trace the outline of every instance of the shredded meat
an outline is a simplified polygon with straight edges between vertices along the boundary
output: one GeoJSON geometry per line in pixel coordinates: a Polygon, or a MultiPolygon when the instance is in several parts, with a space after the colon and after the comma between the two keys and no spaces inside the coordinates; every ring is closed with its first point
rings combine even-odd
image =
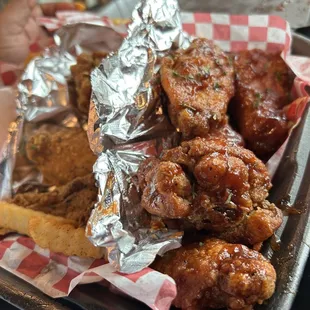
{"type": "Polygon", "coordinates": [[[226,54],[218,47],[206,39],[200,38],[194,40],[189,48],[185,50],[180,50],[162,60],[161,73],[161,79],[162,85],[169,99],[168,109],[169,115],[173,125],[181,131],[185,139],[191,138],[197,136],[206,136],[210,129],[217,128],[223,125],[226,121],[226,116],[227,106],[234,93],[234,77],[233,66],[226,54]]]}
{"type": "Polygon", "coordinates": [[[167,219],[184,219],[190,222],[198,229],[205,229],[212,232],[221,233],[229,239],[234,241],[247,240],[247,245],[263,241],[272,235],[282,222],[282,213],[275,206],[266,201],[271,184],[266,167],[252,152],[236,145],[232,145],[221,139],[213,139],[197,138],[192,140],[184,142],[178,147],[165,151],[161,160],[155,158],[148,159],[146,163],[142,164],[138,174],[142,191],[142,205],[149,213],[157,215],[167,219]],[[264,222],[264,224],[252,230],[247,228],[254,223],[264,222]],[[277,217],[272,219],[276,211],[277,217]],[[264,232],[259,232],[260,228],[264,232]]]}
{"type": "Polygon", "coordinates": [[[95,202],[96,202],[98,190],[95,184],[94,176],[90,173],[88,176],[77,178],[64,186],[56,187],[53,191],[40,193],[32,192],[21,194],[17,194],[10,202],[26,208],[70,219],[76,222],[80,226],[86,226],[91,211],[95,202]]]}
{"type": "Polygon", "coordinates": [[[56,132],[40,131],[29,139],[26,146],[26,150],[28,158],[35,163],[37,167],[43,175],[44,182],[49,185],[55,185],[57,186],[66,184],[77,177],[84,176],[92,172],[92,167],[96,160],[96,156],[92,152],[90,148],[86,132],[79,128],[64,128],[60,127],[56,132]]]}
{"type": "Polygon", "coordinates": [[[288,136],[289,125],[285,115],[284,108],[290,101],[290,92],[293,82],[292,73],[280,56],[279,54],[271,54],[257,49],[249,51],[243,51],[236,54],[234,63],[236,74],[236,94],[235,99],[230,109],[238,125],[241,134],[246,142],[246,146],[254,152],[259,157],[263,159],[267,159],[278,149],[288,136]]]}
{"type": "Polygon", "coordinates": [[[240,244],[231,244],[218,239],[208,239],[203,242],[197,243],[168,252],[163,258],[158,258],[156,262],[153,264],[153,268],[172,277],[176,282],[178,294],[176,298],[173,302],[175,306],[184,310],[217,309],[227,307],[228,309],[249,310],[256,304],[261,304],[265,300],[271,297],[275,289],[276,274],[272,264],[259,253],[240,244]]]}

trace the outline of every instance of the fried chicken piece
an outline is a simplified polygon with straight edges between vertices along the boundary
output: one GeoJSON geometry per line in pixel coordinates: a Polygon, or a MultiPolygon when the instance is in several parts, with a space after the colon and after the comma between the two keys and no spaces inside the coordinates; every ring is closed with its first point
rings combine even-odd
{"type": "Polygon", "coordinates": [[[283,220],[283,215],[282,211],[273,204],[266,200],[261,203],[254,206],[254,210],[249,213],[245,215],[241,223],[230,229],[225,231],[217,236],[220,238],[233,243],[241,243],[247,245],[257,245],[263,241],[271,237],[274,233],[280,226],[283,220]]]}
{"type": "Polygon", "coordinates": [[[192,197],[192,192],[191,185],[180,165],[170,162],[163,162],[156,158],[149,158],[143,162],[139,169],[138,175],[140,187],[143,191],[141,202],[142,207],[146,209],[149,213],[168,218],[182,218],[189,215],[190,207],[190,200],[192,197]]]}
{"type": "Polygon", "coordinates": [[[161,73],[161,79],[162,85],[169,99],[168,110],[172,124],[182,132],[184,138],[187,139],[197,136],[206,136],[210,129],[217,128],[223,125],[226,121],[226,114],[228,102],[234,94],[234,75],[233,66],[226,54],[218,47],[206,39],[200,38],[194,40],[189,48],[185,50],[179,50],[174,55],[166,57],[162,60],[161,73]]]}
{"type": "Polygon", "coordinates": [[[96,156],[92,152],[90,148],[86,132],[79,128],[60,128],[56,132],[50,133],[46,131],[39,132],[30,138],[26,145],[26,149],[27,157],[37,165],[37,167],[43,175],[45,184],[60,186],[67,183],[78,177],[84,176],[92,172],[92,167],[96,160],[96,156]]]}
{"type": "Polygon", "coordinates": [[[36,192],[30,192],[22,194],[17,194],[10,202],[26,208],[62,217],[73,220],[80,226],[86,226],[90,213],[97,198],[98,190],[96,186],[93,174],[90,174],[86,176],[78,178],[63,186],[57,187],[53,190],[49,192],[38,193],[36,192]]]}
{"type": "Polygon", "coordinates": [[[236,54],[234,63],[236,74],[236,97],[231,107],[231,111],[237,123],[240,132],[246,142],[246,146],[254,152],[259,157],[263,159],[267,159],[278,149],[288,136],[289,125],[283,108],[290,103],[290,93],[293,83],[293,77],[292,73],[280,56],[279,54],[271,54],[257,49],[249,51],[243,51],[236,54]]]}
{"type": "Polygon", "coordinates": [[[250,151],[236,145],[232,145],[221,139],[213,139],[197,138],[192,140],[184,142],[178,147],[165,151],[160,160],[153,158],[142,164],[138,173],[139,181],[142,192],[142,206],[150,213],[166,219],[183,219],[190,222],[198,230],[205,229],[211,232],[231,234],[228,240],[246,240],[250,244],[263,241],[272,235],[282,222],[282,216],[272,219],[274,211],[281,213],[275,206],[265,201],[271,186],[269,175],[265,165],[250,151]],[[251,230],[251,225],[260,221],[266,223],[251,230]]]}
{"type": "Polygon", "coordinates": [[[268,195],[268,191],[271,187],[270,179],[265,165],[259,160],[255,156],[252,152],[236,145],[229,145],[225,140],[219,139],[209,139],[197,138],[190,141],[183,142],[179,147],[164,152],[162,159],[166,161],[170,161],[186,167],[193,175],[195,186],[195,198],[192,205],[191,215],[188,217],[195,224],[198,229],[209,229],[220,231],[238,223],[242,220],[243,216],[253,210],[253,205],[264,201],[268,195]]]}
{"type": "Polygon", "coordinates": [[[273,294],[275,289],[276,273],[270,262],[259,253],[240,244],[231,244],[218,239],[207,239],[203,242],[197,243],[168,252],[164,257],[156,260],[152,267],[156,270],[172,277],[176,283],[178,294],[176,298],[173,302],[175,306],[184,310],[217,309],[227,307],[228,309],[249,310],[256,304],[262,304],[264,300],[269,299],[273,294]]]}
{"type": "Polygon", "coordinates": [[[70,68],[72,77],[74,84],[77,97],[77,101],[76,102],[78,110],[84,114],[88,115],[90,102],[91,92],[91,86],[90,75],[92,71],[95,67],[99,66],[102,61],[108,54],[101,52],[95,52],[92,54],[83,53],[77,57],[77,63],[70,68]]]}

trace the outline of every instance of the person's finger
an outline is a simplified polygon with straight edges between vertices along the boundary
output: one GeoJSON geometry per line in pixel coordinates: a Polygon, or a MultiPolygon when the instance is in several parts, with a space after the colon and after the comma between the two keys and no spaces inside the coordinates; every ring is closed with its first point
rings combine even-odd
{"type": "Polygon", "coordinates": [[[5,30],[7,34],[15,34],[20,32],[21,27],[23,27],[31,14],[31,9],[29,6],[29,0],[11,0],[1,13],[1,21],[4,25],[8,25],[7,26],[4,30],[5,30]]]}
{"type": "Polygon", "coordinates": [[[55,16],[55,14],[57,11],[70,10],[76,10],[76,7],[74,3],[50,3],[46,4],[41,4],[41,9],[44,15],[47,16],[55,16]]]}
{"type": "Polygon", "coordinates": [[[33,18],[37,18],[42,16],[43,14],[41,9],[39,5],[37,5],[32,9],[32,13],[31,14],[33,18]]]}
{"type": "Polygon", "coordinates": [[[29,19],[27,23],[24,28],[29,40],[30,45],[31,44],[38,40],[40,32],[40,29],[36,22],[37,21],[33,18],[29,18],[29,19]]]}

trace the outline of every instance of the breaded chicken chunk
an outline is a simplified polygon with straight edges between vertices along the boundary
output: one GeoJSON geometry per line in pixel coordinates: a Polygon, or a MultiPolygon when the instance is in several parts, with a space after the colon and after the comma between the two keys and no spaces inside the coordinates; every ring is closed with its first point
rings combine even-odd
{"type": "Polygon", "coordinates": [[[192,190],[191,185],[181,166],[175,163],[167,161],[161,161],[156,158],[148,158],[140,166],[138,175],[140,187],[143,191],[141,203],[142,207],[146,209],[149,213],[166,218],[183,218],[189,215],[191,205],[190,203],[192,199],[192,190]]]}
{"type": "Polygon", "coordinates": [[[39,193],[35,192],[30,192],[16,195],[10,202],[22,207],[66,218],[74,221],[78,226],[85,226],[87,222],[94,204],[97,199],[98,190],[95,184],[95,180],[93,174],[89,174],[89,175],[75,179],[67,184],[53,189],[52,191],[39,193]]]}
{"type": "Polygon", "coordinates": [[[203,38],[199,38],[194,40],[188,49],[178,51],[174,54],[164,58],[162,61],[161,72],[161,80],[164,90],[168,97],[169,101],[168,107],[169,115],[173,125],[181,131],[185,139],[192,138],[198,136],[206,136],[211,129],[221,127],[226,121],[226,113],[228,104],[234,93],[234,75],[233,66],[227,55],[218,47],[208,40],[203,38]]]}
{"type": "Polygon", "coordinates": [[[236,54],[234,64],[236,75],[236,95],[233,103],[230,109],[237,123],[240,132],[246,142],[246,146],[254,152],[259,157],[263,159],[267,159],[278,149],[288,136],[289,124],[284,111],[284,107],[290,103],[290,93],[293,81],[293,76],[291,71],[282,59],[279,54],[271,54],[261,50],[256,49],[249,51],[243,51],[236,54]]]}
{"type": "Polygon", "coordinates": [[[26,145],[26,149],[27,157],[36,164],[42,175],[46,184],[59,186],[67,183],[78,177],[84,176],[92,172],[92,167],[96,160],[96,156],[92,152],[90,148],[86,132],[79,128],[63,128],[61,127],[55,132],[40,131],[29,139],[26,145]]]}
{"type": "Polygon", "coordinates": [[[175,306],[184,310],[217,309],[223,308],[243,310],[249,310],[256,304],[261,304],[265,300],[271,297],[275,289],[276,273],[272,265],[259,253],[240,244],[231,244],[218,239],[207,239],[203,242],[197,243],[180,248],[166,253],[163,258],[157,259],[152,267],[157,270],[172,277],[176,283],[178,293],[176,298],[173,302],[175,306]]]}
{"type": "Polygon", "coordinates": [[[221,139],[213,139],[197,138],[192,140],[183,142],[181,146],[165,151],[160,160],[156,158],[150,158],[141,164],[138,174],[142,196],[141,205],[150,213],[166,219],[184,219],[194,225],[198,230],[205,229],[215,233],[227,233],[227,239],[236,241],[247,240],[247,245],[263,241],[272,235],[282,222],[282,215],[280,210],[266,200],[271,184],[267,169],[263,163],[250,151],[221,139]],[[264,225],[252,225],[263,221],[264,225]],[[253,226],[253,232],[247,228],[253,226]],[[259,229],[265,230],[259,233],[259,229]]]}

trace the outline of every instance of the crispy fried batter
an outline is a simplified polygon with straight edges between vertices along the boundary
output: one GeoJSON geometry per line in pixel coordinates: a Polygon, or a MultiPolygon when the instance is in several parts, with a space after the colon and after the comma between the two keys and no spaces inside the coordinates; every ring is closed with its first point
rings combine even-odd
{"type": "Polygon", "coordinates": [[[279,228],[281,224],[283,219],[283,215],[280,209],[273,204],[266,200],[261,203],[254,206],[254,210],[245,216],[240,224],[218,235],[218,237],[225,240],[229,242],[246,244],[247,245],[256,245],[272,236],[275,231],[279,228]]]}
{"type": "Polygon", "coordinates": [[[163,155],[163,160],[170,161],[186,166],[193,175],[196,183],[196,193],[190,218],[196,224],[197,228],[211,228],[214,230],[222,230],[241,221],[244,215],[253,209],[253,204],[264,201],[271,186],[270,179],[265,165],[259,160],[255,156],[252,152],[241,147],[228,145],[225,140],[217,139],[210,140],[210,139],[197,138],[190,141],[184,142],[179,147],[166,151],[163,155]]]}
{"type": "MultiPolygon", "coordinates": [[[[6,229],[26,235],[29,235],[29,222],[31,218],[36,217],[44,217],[47,219],[55,216],[48,214],[44,214],[43,212],[31,210],[11,203],[4,201],[0,201],[0,226],[6,229]]],[[[73,223],[72,221],[64,218],[56,218],[63,223],[73,223]]]]}
{"type": "Polygon", "coordinates": [[[73,255],[82,257],[103,258],[106,249],[101,247],[96,247],[85,237],[85,228],[77,228],[73,225],[69,223],[64,223],[55,217],[49,217],[49,218],[37,216],[31,218],[29,221],[29,235],[34,241],[38,245],[43,248],[48,248],[50,251],[63,253],[68,256],[73,255]]]}
{"type": "Polygon", "coordinates": [[[51,185],[64,185],[76,178],[84,176],[92,172],[92,167],[95,162],[96,156],[92,152],[90,148],[86,132],[79,128],[60,128],[57,132],[53,133],[45,132],[47,131],[40,132],[31,137],[27,143],[26,150],[28,158],[35,163],[40,171],[43,175],[45,183],[51,185]]]}
{"type": "Polygon", "coordinates": [[[194,40],[189,48],[185,50],[179,50],[174,55],[164,58],[162,62],[161,73],[161,82],[170,102],[168,106],[169,114],[173,125],[181,131],[185,139],[197,136],[206,136],[210,129],[220,127],[226,120],[226,113],[228,103],[234,93],[234,87],[233,66],[229,59],[221,49],[206,39],[200,38],[194,40]]]}
{"type": "Polygon", "coordinates": [[[293,80],[291,71],[282,59],[279,54],[271,54],[257,49],[249,51],[243,51],[237,54],[234,62],[236,74],[236,96],[233,104],[231,110],[238,124],[239,130],[246,142],[247,147],[253,151],[258,156],[263,159],[267,159],[278,149],[288,136],[288,132],[289,126],[283,109],[290,101],[290,92],[293,80]]]}
{"type": "Polygon", "coordinates": [[[90,215],[90,213],[97,198],[97,193],[98,193],[93,175],[90,174],[84,177],[77,178],[66,185],[56,188],[52,192],[38,193],[32,192],[21,194],[17,194],[10,202],[25,208],[38,211],[69,219],[81,226],[85,226],[90,215]]]}
{"type": "Polygon", "coordinates": [[[85,228],[79,228],[75,227],[75,223],[70,219],[66,219],[62,217],[58,217],[50,214],[46,214],[36,210],[31,210],[24,207],[9,203],[4,201],[0,201],[0,225],[10,232],[17,232],[29,236],[41,247],[50,249],[52,251],[62,253],[69,256],[72,255],[76,255],[84,257],[101,258],[105,252],[105,248],[94,247],[85,235],[85,228]]]}
{"type": "Polygon", "coordinates": [[[86,53],[83,53],[77,57],[77,64],[72,66],[71,67],[71,73],[73,81],[75,86],[75,90],[77,97],[77,102],[76,100],[77,107],[81,113],[88,115],[90,102],[91,92],[91,86],[90,75],[93,69],[98,66],[101,62],[108,54],[101,52],[95,52],[91,55],[86,53]]]}
{"type": "Polygon", "coordinates": [[[142,197],[142,205],[149,213],[157,215],[167,219],[182,218],[189,221],[198,229],[206,229],[217,233],[230,231],[226,234],[228,240],[245,240],[251,244],[263,241],[272,235],[282,222],[281,211],[274,206],[265,201],[271,186],[270,179],[265,165],[250,151],[236,145],[232,145],[221,139],[213,139],[198,138],[184,142],[180,146],[164,152],[161,161],[157,159],[148,159],[141,167],[139,171],[140,186],[143,192],[142,197]],[[260,220],[262,224],[252,230],[247,228],[260,220]],[[278,215],[273,220],[274,212],[278,215]]]}
{"type": "Polygon", "coordinates": [[[176,282],[178,294],[174,301],[174,305],[184,310],[217,309],[226,307],[230,309],[247,310],[252,309],[253,304],[260,304],[265,300],[271,297],[275,288],[276,273],[272,265],[259,253],[240,244],[230,244],[218,239],[207,239],[205,242],[186,246],[176,250],[168,252],[163,258],[159,258],[153,265],[153,268],[172,277],[176,282]]]}
{"type": "Polygon", "coordinates": [[[155,158],[148,159],[140,166],[138,175],[141,188],[143,189],[143,193],[141,203],[142,207],[153,214],[167,218],[182,218],[189,215],[190,207],[190,201],[192,197],[192,192],[191,185],[180,165],[170,162],[165,162],[155,158]]]}
{"type": "Polygon", "coordinates": [[[15,232],[15,231],[11,229],[5,228],[0,227],[0,236],[9,234],[15,232]]]}

